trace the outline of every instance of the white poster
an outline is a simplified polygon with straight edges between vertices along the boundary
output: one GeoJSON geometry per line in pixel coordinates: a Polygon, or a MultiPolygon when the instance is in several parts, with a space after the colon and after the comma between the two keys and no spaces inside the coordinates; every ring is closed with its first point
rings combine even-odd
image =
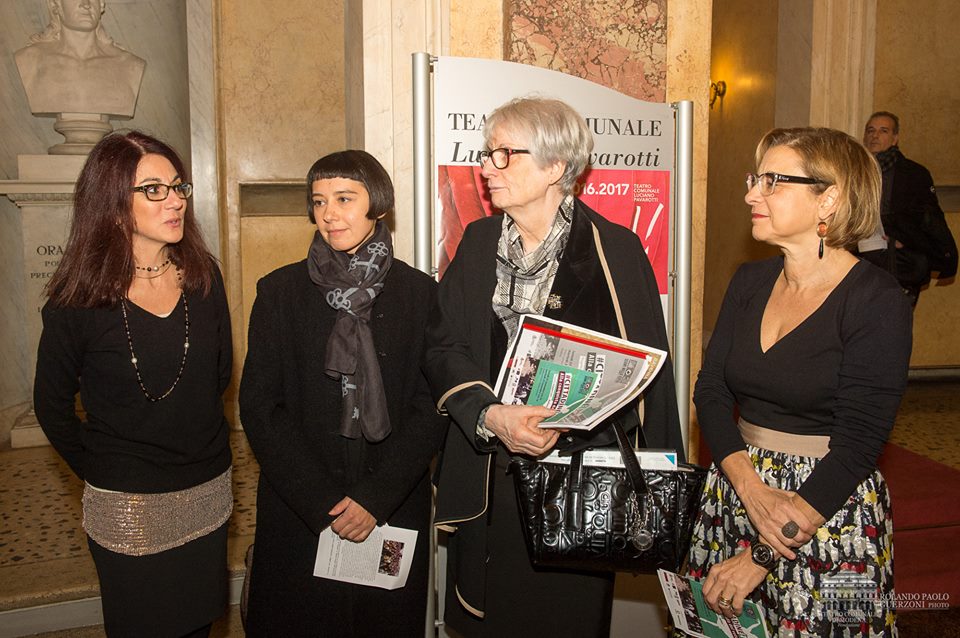
{"type": "Polygon", "coordinates": [[[596,142],[589,167],[579,182],[578,198],[609,220],[630,228],[639,236],[654,270],[665,308],[671,259],[671,173],[674,162],[674,114],[669,104],[643,102],[592,82],[550,70],[509,62],[468,58],[440,57],[434,65],[434,158],[437,165],[437,223],[436,234],[437,264],[441,277],[452,258],[466,225],[477,218],[495,214],[477,163],[477,153],[484,148],[482,129],[487,114],[512,98],[530,95],[562,99],[583,114],[596,142]]]}

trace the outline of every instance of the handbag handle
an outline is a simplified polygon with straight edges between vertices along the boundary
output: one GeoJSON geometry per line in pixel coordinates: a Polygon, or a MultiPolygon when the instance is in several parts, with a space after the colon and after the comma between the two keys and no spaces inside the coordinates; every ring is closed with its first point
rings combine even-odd
{"type": "MultiPolygon", "coordinates": [[[[638,497],[647,495],[649,491],[647,484],[633,449],[623,428],[618,421],[614,420],[612,424],[614,429],[625,469],[634,490],[638,497]]],[[[642,436],[642,425],[637,427],[641,432],[640,436],[642,436]]]]}
{"type": "MultiPolygon", "coordinates": [[[[625,339],[629,339],[626,329],[625,324],[620,306],[618,294],[605,255],[598,230],[595,224],[591,223],[591,227],[598,256],[600,263],[611,298],[621,338],[625,339]]],[[[642,423],[645,405],[642,396],[637,405],[638,423],[637,434],[637,447],[647,447],[646,443],[642,430],[642,423]],[[643,439],[643,445],[639,444],[641,439],[643,439]]]]}

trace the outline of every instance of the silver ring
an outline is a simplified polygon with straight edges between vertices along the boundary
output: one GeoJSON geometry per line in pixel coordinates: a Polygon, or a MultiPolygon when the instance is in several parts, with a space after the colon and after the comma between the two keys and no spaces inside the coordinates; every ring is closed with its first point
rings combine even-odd
{"type": "Polygon", "coordinates": [[[791,520],[785,523],[781,529],[783,536],[787,538],[792,539],[798,535],[799,529],[798,525],[795,521],[791,520]]]}

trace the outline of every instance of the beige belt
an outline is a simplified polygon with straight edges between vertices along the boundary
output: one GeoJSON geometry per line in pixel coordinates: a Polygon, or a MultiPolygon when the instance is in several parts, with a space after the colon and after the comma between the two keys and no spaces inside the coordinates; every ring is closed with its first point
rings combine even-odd
{"type": "Polygon", "coordinates": [[[824,457],[829,451],[829,445],[830,437],[821,435],[799,435],[770,429],[753,424],[740,418],[738,422],[738,428],[745,443],[756,447],[778,452],[801,456],[820,458],[824,457]]]}

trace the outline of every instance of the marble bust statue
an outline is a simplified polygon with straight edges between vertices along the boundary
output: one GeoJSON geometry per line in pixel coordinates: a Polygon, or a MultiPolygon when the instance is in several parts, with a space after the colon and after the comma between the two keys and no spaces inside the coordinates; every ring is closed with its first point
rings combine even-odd
{"type": "MultiPolygon", "coordinates": [[[[45,30],[31,37],[31,43],[13,54],[33,115],[57,115],[59,120],[91,119],[89,115],[94,114],[105,124],[107,133],[111,128],[106,119],[133,117],[146,62],[116,44],[104,29],[100,21],[105,8],[105,0],[47,0],[51,19],[45,30]],[[86,118],[71,115],[87,114],[86,118]]],[[[70,138],[58,125],[54,127],[59,131],[70,138]]]]}

